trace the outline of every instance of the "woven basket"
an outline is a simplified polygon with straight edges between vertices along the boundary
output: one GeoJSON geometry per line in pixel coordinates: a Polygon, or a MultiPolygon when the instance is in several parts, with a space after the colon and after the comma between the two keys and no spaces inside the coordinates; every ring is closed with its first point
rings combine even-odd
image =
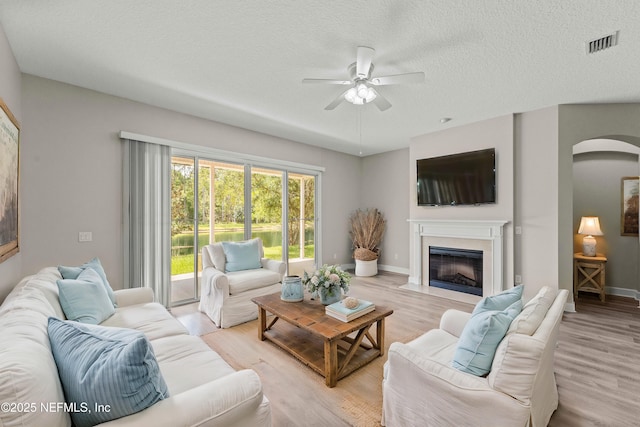
{"type": "Polygon", "coordinates": [[[354,251],[354,258],[358,260],[365,261],[369,261],[376,260],[378,257],[378,252],[370,250],[366,248],[356,248],[354,251]]]}

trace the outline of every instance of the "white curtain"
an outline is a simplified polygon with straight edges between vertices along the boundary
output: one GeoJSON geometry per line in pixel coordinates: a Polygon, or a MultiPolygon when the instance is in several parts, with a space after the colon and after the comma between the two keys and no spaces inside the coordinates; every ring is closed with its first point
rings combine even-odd
{"type": "Polygon", "coordinates": [[[170,234],[171,218],[170,205],[170,172],[171,150],[169,146],[124,139],[124,234],[124,286],[129,288],[138,287],[149,287],[153,289],[156,300],[166,307],[170,304],[170,284],[171,243],[170,234]]]}

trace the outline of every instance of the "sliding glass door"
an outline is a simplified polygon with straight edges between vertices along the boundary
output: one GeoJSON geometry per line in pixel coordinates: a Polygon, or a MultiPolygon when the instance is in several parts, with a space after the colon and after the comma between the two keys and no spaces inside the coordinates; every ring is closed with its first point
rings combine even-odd
{"type": "Polygon", "coordinates": [[[197,270],[194,259],[196,235],[197,229],[195,225],[196,214],[194,193],[196,181],[196,159],[192,157],[172,157],[171,166],[171,288],[170,296],[172,304],[181,301],[193,301],[197,295],[197,285],[194,280],[194,275],[197,270]]]}
{"type": "Polygon", "coordinates": [[[172,160],[171,210],[172,214],[171,231],[172,244],[171,255],[171,306],[199,300],[200,278],[202,269],[200,252],[203,246],[215,242],[243,240],[260,236],[263,242],[265,257],[286,262],[288,274],[302,275],[304,270],[311,270],[316,261],[316,176],[276,169],[213,160],[193,155],[173,155],[172,160]]]}
{"type": "Polygon", "coordinates": [[[282,218],[283,206],[283,171],[252,167],[251,172],[251,238],[261,238],[265,257],[270,259],[283,261],[283,222],[282,218]]]}
{"type": "Polygon", "coordinates": [[[311,271],[315,263],[315,232],[316,228],[315,201],[315,176],[296,173],[287,173],[287,218],[288,274],[302,276],[305,270],[311,271]]]}

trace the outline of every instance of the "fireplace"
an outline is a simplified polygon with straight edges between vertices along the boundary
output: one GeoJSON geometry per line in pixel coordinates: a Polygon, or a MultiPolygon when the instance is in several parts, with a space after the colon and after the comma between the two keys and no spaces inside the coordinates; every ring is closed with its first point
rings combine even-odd
{"type": "Polygon", "coordinates": [[[468,293],[472,295],[483,296],[483,251],[435,246],[429,246],[429,259],[428,263],[429,267],[429,286],[460,292],[468,293]]]}
{"type": "Polygon", "coordinates": [[[501,292],[503,288],[503,276],[513,274],[512,261],[512,256],[503,253],[503,247],[505,243],[512,244],[508,240],[504,241],[503,228],[508,221],[494,220],[439,220],[418,219],[410,220],[412,227],[410,270],[409,282],[403,288],[440,297],[448,298],[467,303],[475,304],[483,298],[501,292]],[[460,272],[458,279],[475,289],[469,289],[475,293],[462,292],[452,289],[451,284],[447,288],[434,286],[430,283],[431,269],[429,252],[431,247],[446,248],[457,248],[466,251],[465,256],[471,251],[479,251],[482,255],[482,260],[473,260],[482,266],[481,273],[472,267],[465,267],[466,272],[460,272]],[[468,280],[479,282],[477,287],[468,280]],[[506,257],[507,263],[503,266],[506,257]]]}

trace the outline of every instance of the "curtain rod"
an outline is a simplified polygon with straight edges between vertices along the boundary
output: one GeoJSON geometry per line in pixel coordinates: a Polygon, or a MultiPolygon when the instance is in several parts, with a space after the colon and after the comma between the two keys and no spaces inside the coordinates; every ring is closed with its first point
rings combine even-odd
{"type": "Polygon", "coordinates": [[[321,166],[305,164],[301,163],[258,156],[224,150],[157,137],[139,134],[126,131],[120,131],[119,136],[122,139],[134,140],[161,145],[165,145],[177,149],[191,151],[198,154],[209,157],[213,157],[218,160],[223,160],[271,166],[280,166],[288,168],[299,169],[310,171],[325,172],[325,167],[321,166]]]}

